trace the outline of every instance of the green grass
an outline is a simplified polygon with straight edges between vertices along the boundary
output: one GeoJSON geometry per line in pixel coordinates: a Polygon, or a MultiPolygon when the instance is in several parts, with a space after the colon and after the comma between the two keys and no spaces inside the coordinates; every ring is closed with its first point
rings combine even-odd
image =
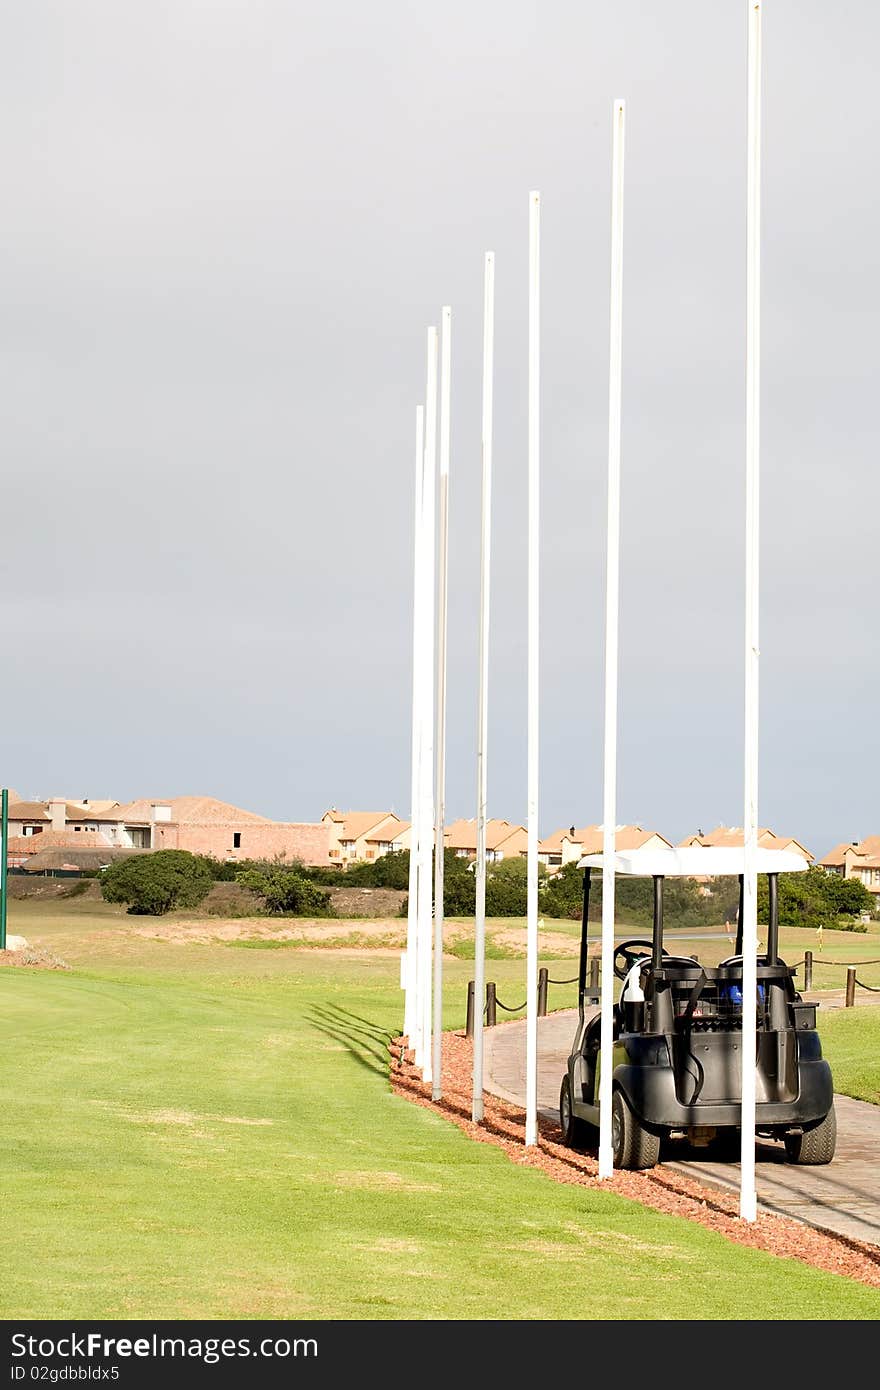
{"type": "MultiPolygon", "coordinates": [[[[12,907],[10,926],[70,961],[70,972],[0,970],[0,1120],[4,1152],[1,1315],[7,1318],[185,1317],[522,1318],[872,1318],[880,1314],[880,1294],[858,1284],[728,1242],[695,1224],[656,1213],[610,1194],[557,1183],[509,1161],[497,1147],[474,1143],[439,1116],[393,1096],[388,1085],[386,1042],[401,1020],[395,956],[294,950],[245,952],[218,945],[169,945],[130,934],[131,918],[75,901],[64,905],[12,907]]],[[[447,1024],[461,1024],[468,962],[448,963],[447,1024]]],[[[522,962],[497,961],[492,972],[511,989],[521,982],[522,962]]]]}
{"type": "Polygon", "coordinates": [[[825,1012],[819,1011],[820,1031],[824,1052],[831,1062],[836,1090],[864,1101],[880,1105],[880,1006],[867,1006],[825,1012]]]}

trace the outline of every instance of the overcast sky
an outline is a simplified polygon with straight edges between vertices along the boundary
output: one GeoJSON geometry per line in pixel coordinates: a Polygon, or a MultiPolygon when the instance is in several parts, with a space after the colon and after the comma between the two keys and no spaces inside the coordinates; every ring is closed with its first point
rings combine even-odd
{"type": "MultiPolygon", "coordinates": [[[[474,815],[478,561],[480,315],[483,251],[496,251],[498,314],[489,784],[492,815],[525,819],[526,287],[528,190],[543,196],[542,830],[600,820],[611,100],[627,98],[619,817],[675,836],[742,818],[746,6],[743,0],[412,3],[405,0],[33,0],[5,8],[0,55],[2,457],[4,474],[2,777],[23,794],[113,797],[213,794],[277,818],[316,819],[328,805],[408,810],[413,408],[423,392],[424,329],[449,302],[454,314],[449,773],[449,814],[474,815]]],[[[768,0],[765,10],[762,734],[760,820],[822,854],[835,842],[880,832],[880,425],[877,384],[880,325],[880,98],[876,78],[880,9],[866,1],[768,0]]]]}

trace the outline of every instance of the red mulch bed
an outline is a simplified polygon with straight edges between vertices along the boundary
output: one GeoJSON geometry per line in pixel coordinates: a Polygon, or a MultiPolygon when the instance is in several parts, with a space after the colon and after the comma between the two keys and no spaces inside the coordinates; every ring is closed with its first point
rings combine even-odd
{"type": "MultiPolygon", "coordinates": [[[[761,1212],[754,1224],[739,1219],[737,1197],[661,1167],[645,1172],[616,1171],[601,1187],[654,1209],[691,1219],[737,1242],[857,1280],[874,1287],[880,1287],[880,1247],[815,1229],[785,1216],[761,1212]]],[[[529,1149],[524,1148],[524,1110],[485,1093],[483,1125],[471,1121],[472,1046],[461,1033],[446,1033],[443,1042],[443,1099],[435,1103],[403,1047],[403,1039],[395,1039],[391,1047],[391,1083],[395,1092],[448,1118],[473,1139],[501,1147],[513,1162],[542,1170],[557,1181],[589,1187],[599,1187],[597,1158],[563,1146],[559,1127],[540,1119],[539,1145],[529,1149]]]]}

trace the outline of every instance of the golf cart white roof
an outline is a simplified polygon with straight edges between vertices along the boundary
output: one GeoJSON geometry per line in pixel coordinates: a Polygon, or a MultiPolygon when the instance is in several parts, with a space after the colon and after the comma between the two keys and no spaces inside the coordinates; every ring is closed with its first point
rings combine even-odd
{"type": "MultiPolygon", "coordinates": [[[[643,877],[739,876],[745,872],[745,851],[743,847],[717,847],[689,846],[676,848],[646,848],[616,853],[613,866],[616,874],[643,877]]],[[[757,848],[757,872],[762,873],[789,873],[805,871],[809,867],[807,862],[798,852],[757,848]]],[[[578,863],[578,867],[602,869],[604,857],[601,853],[584,856],[578,863]]]]}

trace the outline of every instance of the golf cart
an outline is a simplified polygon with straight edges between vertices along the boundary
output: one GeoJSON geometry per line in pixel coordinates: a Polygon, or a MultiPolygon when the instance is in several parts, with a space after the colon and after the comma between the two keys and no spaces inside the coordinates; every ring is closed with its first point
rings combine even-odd
{"type": "MultiPolygon", "coordinates": [[[[614,951],[614,973],[622,983],[614,1015],[612,1136],[614,1165],[621,1168],[646,1169],[657,1164],[661,1140],[676,1135],[702,1147],[715,1141],[731,1147],[738,1138],[742,1089],[742,939],[744,850],[735,848],[688,847],[616,853],[615,873],[653,879],[653,937],[623,941],[614,951]],[[738,875],[740,902],[735,953],[714,969],[663,950],[663,886],[665,877],[738,875]]],[[[778,874],[806,870],[805,860],[792,852],[758,849],[758,871],[769,879],[769,919],[766,951],[757,962],[756,1133],[783,1142],[790,1163],[826,1164],[834,1157],[836,1130],[831,1071],[822,1054],[816,1027],[816,1005],[805,1003],[795,988],[794,971],[778,957],[778,874]]],[[[603,855],[591,855],[579,861],[585,872],[579,970],[579,1020],[560,1095],[560,1121],[565,1142],[573,1147],[589,1141],[590,1128],[599,1126],[600,1013],[598,996],[587,994],[586,977],[591,870],[602,867],[603,855]]]]}

